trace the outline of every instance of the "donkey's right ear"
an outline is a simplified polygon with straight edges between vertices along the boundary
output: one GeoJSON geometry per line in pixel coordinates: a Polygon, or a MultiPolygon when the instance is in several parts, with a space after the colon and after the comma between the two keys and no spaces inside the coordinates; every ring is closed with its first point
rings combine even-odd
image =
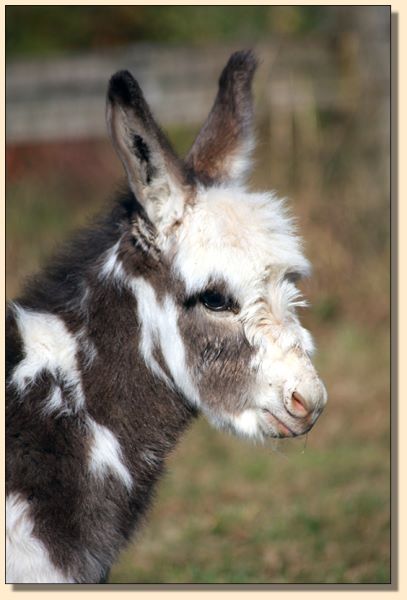
{"type": "Polygon", "coordinates": [[[170,225],[182,216],[184,195],[182,191],[184,186],[183,171],[179,160],[173,151],[168,141],[154,119],[138,83],[128,71],[121,71],[112,76],[108,87],[106,119],[109,133],[114,146],[124,166],[130,187],[137,199],[146,211],[151,221],[159,228],[170,225]]]}

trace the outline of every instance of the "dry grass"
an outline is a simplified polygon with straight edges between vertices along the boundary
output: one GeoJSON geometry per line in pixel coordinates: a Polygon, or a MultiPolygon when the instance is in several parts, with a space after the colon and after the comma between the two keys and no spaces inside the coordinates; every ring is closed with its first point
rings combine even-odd
{"type": "Polygon", "coordinates": [[[325,378],[330,394],[330,402],[325,413],[307,439],[279,441],[262,446],[252,446],[214,431],[203,420],[194,425],[170,460],[168,473],[159,490],[157,500],[144,530],[137,541],[126,551],[112,573],[111,582],[246,583],[382,583],[389,581],[389,396],[387,336],[384,330],[370,335],[350,328],[344,333],[342,326],[332,328],[319,338],[320,358],[316,361],[325,378]],[[365,389],[369,381],[368,397],[365,389]]]}
{"type": "MultiPolygon", "coordinates": [[[[314,333],[319,350],[316,362],[331,395],[327,410],[307,439],[256,447],[214,431],[202,420],[194,424],[172,457],[147,524],[135,545],[130,546],[112,572],[111,582],[222,583],[277,582],[290,583],[385,583],[390,581],[390,503],[389,460],[390,413],[389,376],[389,232],[386,179],[378,184],[382,156],[364,152],[361,136],[349,134],[340,148],[330,146],[334,129],[322,124],[318,131],[318,156],[303,168],[298,167],[301,145],[290,163],[269,147],[267,135],[261,141],[254,186],[262,188],[273,185],[284,195],[291,196],[315,271],[314,278],[303,287],[313,306],[303,314],[303,322],[314,333]],[[270,176],[269,161],[275,166],[270,176]]],[[[121,169],[106,144],[88,144],[56,149],[16,149],[9,155],[7,197],[7,293],[10,298],[17,293],[23,276],[33,271],[60,239],[97,209],[121,169]]],[[[186,148],[193,132],[176,131],[175,136],[178,148],[186,148]]]]}

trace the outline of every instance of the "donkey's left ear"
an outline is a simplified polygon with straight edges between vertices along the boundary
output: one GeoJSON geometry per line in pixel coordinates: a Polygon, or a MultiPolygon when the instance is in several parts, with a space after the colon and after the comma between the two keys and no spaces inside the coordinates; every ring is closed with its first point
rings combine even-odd
{"type": "Polygon", "coordinates": [[[137,199],[144,208],[151,221],[161,230],[180,219],[184,210],[185,185],[183,168],[165,136],[155,121],[141,90],[137,82],[128,71],[120,71],[111,77],[107,98],[107,125],[112,142],[124,166],[130,187],[137,199]]]}
{"type": "Polygon", "coordinates": [[[205,183],[219,183],[242,179],[250,165],[250,155],[254,144],[253,139],[253,108],[251,87],[253,76],[257,66],[257,61],[252,51],[241,51],[233,53],[220,76],[218,92],[212,108],[187,157],[186,162],[188,166],[192,168],[198,178],[205,183]]]}

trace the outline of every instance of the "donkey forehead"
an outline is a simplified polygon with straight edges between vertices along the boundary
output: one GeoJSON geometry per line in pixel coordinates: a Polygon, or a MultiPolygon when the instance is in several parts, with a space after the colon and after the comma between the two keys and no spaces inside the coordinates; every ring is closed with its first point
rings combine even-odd
{"type": "Polygon", "coordinates": [[[300,238],[296,235],[293,223],[282,200],[269,193],[248,193],[238,188],[234,189],[220,187],[199,190],[194,204],[186,213],[178,232],[175,251],[175,267],[184,280],[189,291],[199,290],[210,281],[222,278],[238,293],[264,280],[266,274],[279,276],[285,270],[295,271],[302,275],[309,271],[309,263],[302,253],[300,238]]]}

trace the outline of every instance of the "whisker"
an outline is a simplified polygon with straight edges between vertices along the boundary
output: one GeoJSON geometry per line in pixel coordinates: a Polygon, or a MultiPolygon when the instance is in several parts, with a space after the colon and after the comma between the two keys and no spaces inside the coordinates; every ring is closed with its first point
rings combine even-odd
{"type": "Polygon", "coordinates": [[[305,454],[305,450],[307,449],[308,437],[308,433],[306,433],[304,440],[303,448],[301,452],[301,454],[305,454]]]}
{"type": "Polygon", "coordinates": [[[289,460],[289,458],[285,453],[281,451],[279,447],[280,443],[280,439],[276,438],[270,440],[271,444],[271,450],[286,460],[289,460]]]}

